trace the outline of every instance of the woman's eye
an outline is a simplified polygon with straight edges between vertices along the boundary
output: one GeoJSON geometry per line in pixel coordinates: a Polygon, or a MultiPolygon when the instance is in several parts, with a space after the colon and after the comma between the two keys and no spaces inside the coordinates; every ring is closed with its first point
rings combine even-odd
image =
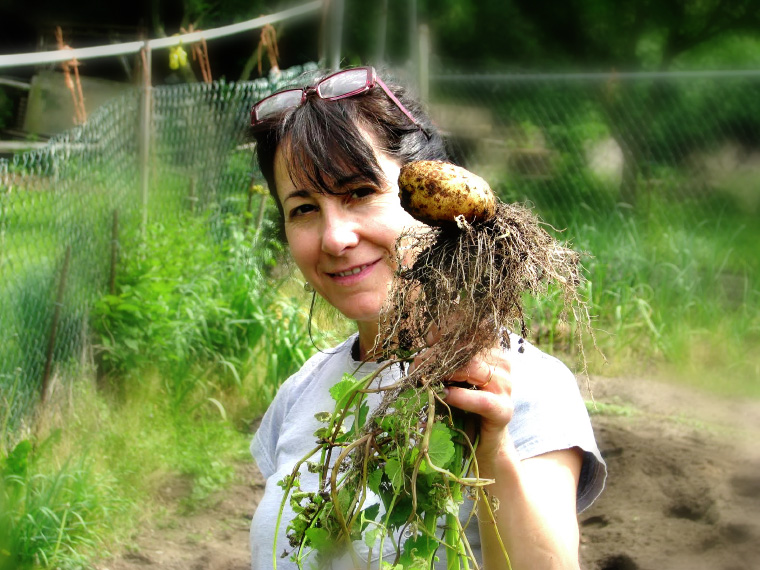
{"type": "Polygon", "coordinates": [[[302,204],[295,207],[290,210],[289,215],[292,218],[304,215],[310,213],[317,208],[312,204],[302,204]]]}
{"type": "Polygon", "coordinates": [[[360,199],[368,197],[376,192],[375,188],[369,187],[360,187],[362,188],[353,189],[350,194],[351,199],[360,199]]]}

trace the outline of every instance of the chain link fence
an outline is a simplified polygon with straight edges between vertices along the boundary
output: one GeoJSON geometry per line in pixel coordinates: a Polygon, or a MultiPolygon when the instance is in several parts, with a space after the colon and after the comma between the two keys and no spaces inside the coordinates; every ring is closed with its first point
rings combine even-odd
{"type": "Polygon", "coordinates": [[[760,72],[737,72],[651,73],[647,74],[506,75],[438,74],[430,78],[431,110],[441,126],[450,133],[452,149],[458,160],[488,179],[507,200],[530,200],[542,213],[559,223],[566,223],[566,214],[582,206],[601,215],[623,204],[638,211],[695,206],[730,208],[756,212],[760,199],[760,72]]]}
{"type": "Polygon", "coordinates": [[[250,104],[279,88],[314,65],[310,64],[283,71],[276,79],[237,83],[198,84],[156,87],[152,91],[151,145],[148,161],[149,180],[148,205],[144,208],[139,158],[141,91],[130,92],[93,113],[86,124],[54,138],[43,150],[0,160],[0,413],[0,434],[18,427],[56,378],[75,376],[82,362],[87,360],[88,309],[96,298],[109,291],[113,278],[120,235],[138,231],[144,219],[149,223],[175,218],[182,212],[222,216],[226,209],[238,208],[248,199],[250,186],[256,178],[246,137],[250,104]]]}
{"type": "MultiPolygon", "coordinates": [[[[250,149],[245,145],[249,109],[252,102],[281,87],[306,69],[300,67],[287,70],[275,81],[164,86],[153,89],[149,192],[145,209],[140,184],[140,91],[131,92],[95,112],[85,125],[54,138],[44,150],[0,161],[0,401],[3,432],[21,422],[52,382],[69,368],[74,377],[88,346],[88,308],[96,298],[109,290],[120,235],[139,228],[146,214],[148,222],[158,222],[186,213],[223,216],[226,211],[242,211],[254,177],[250,149]]],[[[760,73],[743,74],[560,76],[435,75],[430,79],[431,113],[448,135],[455,158],[488,179],[506,200],[531,201],[546,219],[561,227],[580,207],[587,222],[621,207],[667,214],[680,207],[719,208],[757,213],[760,189],[760,73]]]]}

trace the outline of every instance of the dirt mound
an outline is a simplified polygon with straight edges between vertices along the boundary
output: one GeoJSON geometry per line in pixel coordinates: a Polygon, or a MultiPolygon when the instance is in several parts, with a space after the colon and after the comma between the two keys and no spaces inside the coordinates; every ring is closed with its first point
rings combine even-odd
{"type": "MultiPolygon", "coordinates": [[[[608,487],[597,502],[580,516],[582,567],[589,570],[750,570],[760,568],[760,445],[760,403],[723,399],[682,386],[640,379],[598,379],[591,381],[599,410],[592,417],[600,447],[609,467],[608,487]]],[[[240,466],[240,482],[218,496],[214,506],[202,513],[183,515],[179,503],[183,496],[182,481],[167,484],[162,497],[168,514],[141,531],[131,552],[96,566],[100,570],[144,570],[151,567],[174,570],[247,570],[250,566],[248,531],[251,515],[263,491],[262,477],[251,464],[240,466]]]]}
{"type": "Polygon", "coordinates": [[[760,403],[727,401],[683,387],[642,380],[600,380],[594,382],[595,397],[603,414],[593,416],[598,441],[609,468],[608,486],[599,501],[580,517],[582,537],[581,554],[584,567],[590,570],[702,570],[748,570],[760,567],[760,450],[754,445],[760,435],[760,403]]]}

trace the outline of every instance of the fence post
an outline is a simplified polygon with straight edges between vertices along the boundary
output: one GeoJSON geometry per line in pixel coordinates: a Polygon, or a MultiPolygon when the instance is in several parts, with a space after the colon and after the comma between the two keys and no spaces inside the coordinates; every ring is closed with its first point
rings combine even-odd
{"type": "Polygon", "coordinates": [[[408,45],[411,68],[411,74],[418,70],[419,62],[419,43],[417,37],[418,31],[417,4],[416,0],[408,0],[408,45]]]}
{"type": "Polygon", "coordinates": [[[198,201],[198,198],[196,194],[196,184],[197,184],[195,175],[191,175],[190,180],[188,200],[190,205],[190,210],[192,214],[195,214],[196,209],[196,205],[198,201]]]}
{"type": "Polygon", "coordinates": [[[344,0],[330,0],[330,4],[331,12],[328,25],[329,31],[330,58],[329,63],[329,68],[336,70],[340,68],[342,33],[344,10],[344,0]]]}
{"type": "Polygon", "coordinates": [[[256,230],[257,238],[261,231],[265,215],[267,202],[267,196],[263,194],[260,197],[259,207],[256,225],[256,230]]]}
{"type": "Polygon", "coordinates": [[[152,101],[151,68],[152,63],[150,43],[146,41],[141,52],[143,67],[143,80],[140,119],[140,178],[142,205],[141,236],[145,239],[147,227],[150,172],[151,115],[152,101]]]}
{"type": "Polygon", "coordinates": [[[388,0],[381,0],[380,4],[381,6],[381,11],[378,23],[377,34],[378,34],[376,48],[375,59],[376,65],[380,65],[385,61],[385,57],[387,29],[388,7],[388,0]]]}
{"type": "Polygon", "coordinates": [[[115,293],[116,267],[118,260],[118,210],[114,208],[113,215],[111,249],[111,257],[109,283],[109,294],[114,295],[115,293]]]}
{"type": "Polygon", "coordinates": [[[60,276],[56,298],[55,307],[50,333],[45,367],[42,380],[41,395],[41,401],[44,403],[47,399],[48,395],[51,371],[58,325],[65,287],[68,275],[71,253],[71,246],[69,245],[66,250],[64,261],[60,276]]]}

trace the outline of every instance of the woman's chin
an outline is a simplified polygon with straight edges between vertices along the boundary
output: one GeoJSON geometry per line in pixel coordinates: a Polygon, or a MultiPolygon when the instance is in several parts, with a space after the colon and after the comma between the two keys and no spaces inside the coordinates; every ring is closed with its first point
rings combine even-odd
{"type": "Polygon", "coordinates": [[[350,306],[342,307],[337,307],[343,316],[350,320],[355,321],[358,323],[364,323],[376,326],[379,321],[380,308],[375,306],[371,307],[365,307],[354,305],[350,306]]]}

